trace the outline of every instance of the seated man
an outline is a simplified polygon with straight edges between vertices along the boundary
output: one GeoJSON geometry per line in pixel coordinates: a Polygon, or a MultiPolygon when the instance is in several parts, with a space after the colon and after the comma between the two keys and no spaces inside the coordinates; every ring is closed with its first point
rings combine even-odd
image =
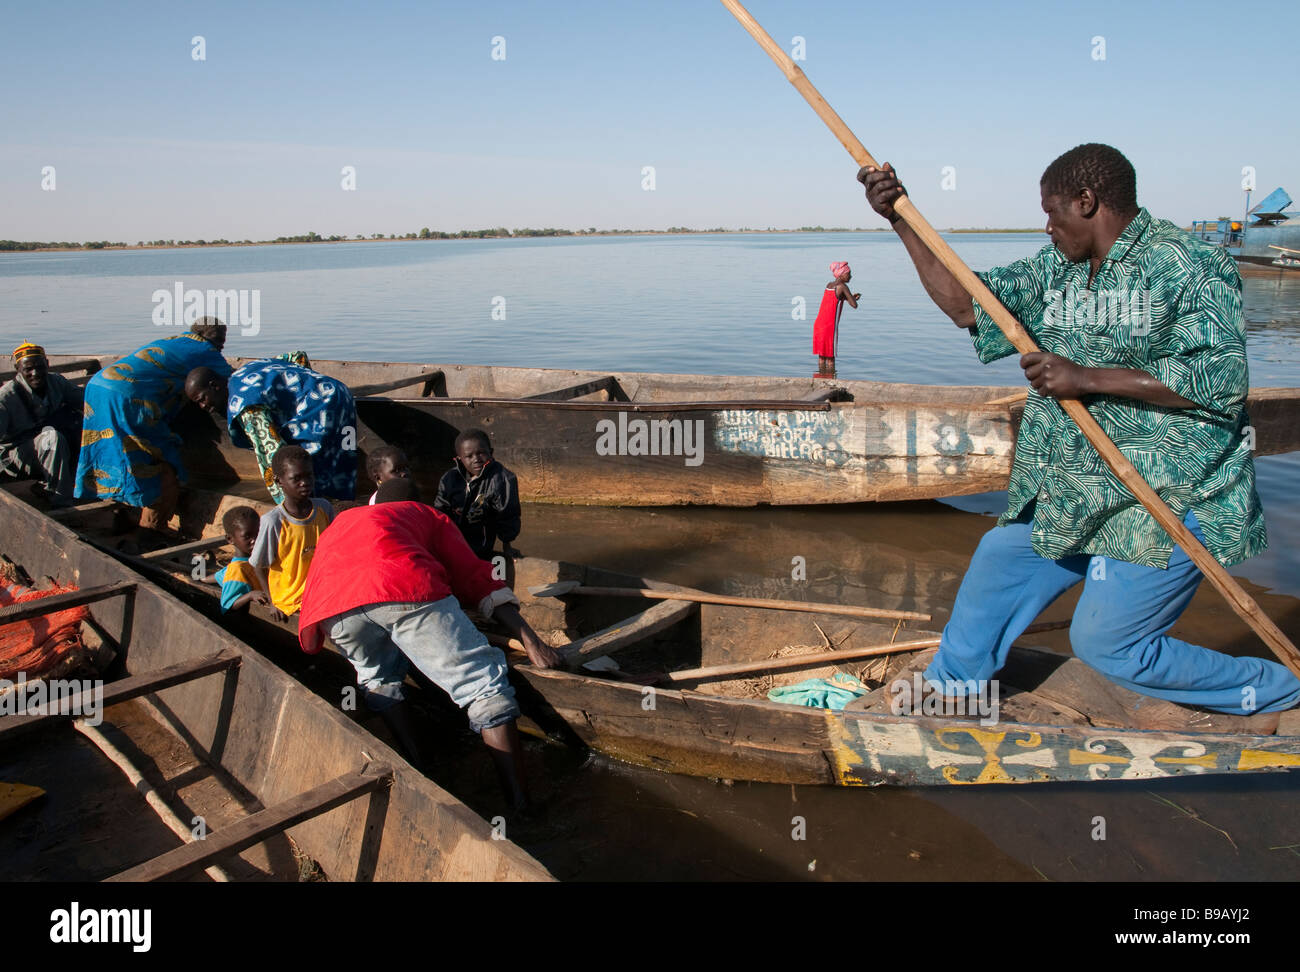
{"type": "Polygon", "coordinates": [[[502,785],[515,810],[528,805],[518,766],[520,743],[515,721],[520,712],[508,680],[506,658],[475,627],[457,603],[502,620],[519,637],[533,664],[548,668],[559,666],[562,657],[536,635],[517,610],[517,599],[506,585],[493,579],[490,565],[477,559],[448,518],[417,500],[417,488],[408,478],[383,482],[375,504],[355,507],[341,513],[321,536],[307,579],[299,623],[299,641],[307,653],[318,652],[326,635],[343,651],[353,665],[369,706],[381,714],[415,763],[421,761],[404,706],[403,681],[411,662],[467,712],[471,727],[480,733],[496,764],[502,785]]]}
{"type": "Polygon", "coordinates": [[[12,352],[17,376],[0,387],[0,470],[15,476],[38,478],[56,507],[70,505],[74,497],[76,470],[81,437],[82,391],[61,375],[48,373],[48,361],[42,348],[27,341],[12,352]]]}

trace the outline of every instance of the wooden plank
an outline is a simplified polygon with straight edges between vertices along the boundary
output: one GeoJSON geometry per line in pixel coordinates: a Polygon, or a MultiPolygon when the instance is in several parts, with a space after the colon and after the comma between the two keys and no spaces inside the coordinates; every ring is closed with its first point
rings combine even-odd
{"type": "Polygon", "coordinates": [[[46,511],[45,515],[55,519],[59,519],[76,514],[88,513],[116,507],[118,503],[113,500],[98,500],[74,506],[57,508],[46,511]]]}
{"type": "Polygon", "coordinates": [[[798,401],[807,403],[824,402],[835,402],[852,401],[852,395],[843,387],[837,386],[832,388],[816,389],[799,398],[798,401]]]}
{"type": "Polygon", "coordinates": [[[445,396],[445,374],[441,369],[393,380],[356,386],[349,389],[354,398],[377,396],[383,393],[423,383],[422,397],[428,397],[438,384],[442,385],[441,395],[445,396]]]}
{"type": "Polygon", "coordinates": [[[141,554],[141,559],[148,560],[157,560],[183,556],[195,553],[200,553],[226,546],[228,542],[225,536],[215,536],[189,542],[141,554]]]}
{"type": "MultiPolygon", "coordinates": [[[[75,371],[84,371],[92,373],[100,371],[100,361],[96,359],[81,359],[49,365],[48,371],[52,373],[64,374],[75,371]]],[[[12,370],[0,371],[0,382],[12,380],[17,373],[12,370]]]]}
{"type": "MultiPolygon", "coordinates": [[[[867,618],[884,618],[894,620],[931,620],[931,615],[925,613],[899,610],[779,599],[738,597],[698,591],[667,590],[576,585],[567,591],[562,590],[563,585],[553,585],[559,588],[554,596],[561,596],[565,593],[580,595],[616,597],[637,597],[651,599],[692,601],[698,603],[751,607],[763,609],[867,618]]],[[[533,591],[536,596],[543,596],[543,591],[533,591]]]]}
{"type": "Polygon", "coordinates": [[[628,402],[628,397],[623,391],[615,376],[609,375],[600,378],[573,385],[554,391],[528,396],[523,401],[540,402],[557,402],[573,399],[600,391],[606,391],[610,401],[628,402]]]}
{"type": "Polygon", "coordinates": [[[928,638],[860,648],[828,651],[818,651],[782,657],[718,665],[666,673],[662,680],[670,683],[707,680],[732,677],[739,674],[767,671],[780,671],[803,667],[822,667],[840,662],[938,647],[941,639],[937,636],[928,638]]]}
{"type": "Polygon", "coordinates": [[[695,602],[673,601],[662,601],[647,610],[596,633],[577,640],[562,648],[566,666],[570,668],[577,668],[586,663],[649,637],[678,623],[691,615],[696,609],[695,602]]]}
{"type": "Polygon", "coordinates": [[[830,411],[831,405],[826,402],[803,402],[785,399],[777,400],[709,400],[674,402],[567,401],[537,400],[526,398],[477,397],[472,398],[424,399],[386,399],[391,403],[417,407],[456,406],[516,406],[573,411],[594,410],[616,413],[620,411],[638,414],[747,410],[768,411],[796,410],[801,411],[830,411]]]}
{"type": "Polygon", "coordinates": [[[179,880],[195,874],[217,859],[240,852],[301,822],[323,814],[370,792],[391,786],[394,780],[394,770],[390,765],[371,762],[359,771],[341,776],[304,792],[289,800],[257,812],[218,832],[210,833],[204,840],[194,841],[106,879],[110,882],[148,882],[166,879],[179,880]]]}
{"type": "Polygon", "coordinates": [[[110,584],[81,589],[34,600],[10,605],[0,609],[0,625],[8,624],[40,617],[63,610],[97,602],[116,596],[132,593],[138,588],[135,582],[123,581],[110,584]]]}
{"type": "Polygon", "coordinates": [[[35,714],[23,713],[0,717],[0,738],[7,740],[32,730],[68,720],[131,699],[237,666],[243,657],[235,648],[226,648],[214,654],[176,664],[154,671],[121,679],[105,686],[100,683],[62,700],[63,704],[58,711],[35,714]]]}

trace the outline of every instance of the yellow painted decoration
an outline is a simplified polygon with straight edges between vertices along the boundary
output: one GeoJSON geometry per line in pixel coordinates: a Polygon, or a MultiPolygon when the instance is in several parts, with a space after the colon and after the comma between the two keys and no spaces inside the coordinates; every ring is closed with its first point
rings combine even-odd
{"type": "Polygon", "coordinates": [[[98,441],[109,439],[114,437],[115,433],[112,429],[106,429],[102,430],[83,430],[81,443],[84,448],[98,441]]]}
{"type": "Polygon", "coordinates": [[[1281,767],[1300,766],[1300,754],[1243,749],[1240,755],[1236,770],[1251,770],[1272,767],[1281,767]]]}
{"type": "Polygon", "coordinates": [[[861,764],[861,759],[849,744],[853,740],[843,721],[833,710],[825,710],[827,736],[832,764],[838,785],[847,786],[866,785],[864,781],[854,772],[854,767],[861,764]]]}
{"type": "Polygon", "coordinates": [[[1069,753],[1069,761],[1071,765],[1102,763],[1125,765],[1132,761],[1130,757],[1103,753],[1096,753],[1075,749],[1071,749],[1069,753]]]}
{"type": "MultiPolygon", "coordinates": [[[[950,734],[966,734],[975,740],[985,753],[985,766],[974,780],[958,779],[959,766],[946,764],[941,771],[945,779],[951,784],[1020,783],[1002,769],[1002,762],[997,753],[1009,731],[994,732],[971,727],[963,726],[944,728],[936,731],[936,737],[940,745],[954,752],[958,750],[958,745],[955,741],[951,743],[944,737],[950,734]]],[[[1027,738],[1014,740],[1015,744],[1023,748],[1034,748],[1041,745],[1041,733],[1024,730],[1014,730],[1018,732],[1024,732],[1027,738]]]]}
{"type": "Polygon", "coordinates": [[[1203,766],[1207,768],[1215,768],[1217,760],[1217,754],[1212,752],[1208,752],[1203,755],[1198,757],[1189,757],[1157,756],[1153,758],[1155,762],[1186,764],[1193,764],[1203,766]]]}

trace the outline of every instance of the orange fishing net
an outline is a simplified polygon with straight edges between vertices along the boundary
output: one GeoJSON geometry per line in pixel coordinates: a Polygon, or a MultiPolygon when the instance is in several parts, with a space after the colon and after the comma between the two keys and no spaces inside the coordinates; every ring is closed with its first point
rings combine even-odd
{"type": "MultiPolygon", "coordinates": [[[[82,621],[89,617],[89,609],[84,605],[29,620],[0,625],[0,679],[14,679],[21,671],[28,680],[38,678],[71,652],[84,649],[80,631],[82,621]]],[[[56,586],[46,590],[34,590],[17,583],[0,581],[0,607],[36,600],[54,595],[77,590],[76,586],[56,586]]]]}

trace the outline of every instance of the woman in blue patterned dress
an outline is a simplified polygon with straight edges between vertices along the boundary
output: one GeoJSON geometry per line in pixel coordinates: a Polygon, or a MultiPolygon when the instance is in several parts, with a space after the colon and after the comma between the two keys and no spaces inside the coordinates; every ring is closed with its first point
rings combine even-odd
{"type": "Polygon", "coordinates": [[[187,402],[183,387],[188,373],[200,366],[224,377],[232,371],[220,352],[225,343],[226,327],[214,318],[205,318],[191,327],[191,332],[151,342],[93,376],[85,387],[83,432],[76,478],[76,497],[110,499],[141,508],[140,527],[158,529],[165,527],[173,512],[186,474],[181,458],[182,439],[169,425],[187,402]]]}
{"type": "Polygon", "coordinates": [[[318,496],[350,501],[355,499],[357,464],[357,413],[351,393],[343,382],[312,370],[305,352],[295,352],[275,358],[250,362],[227,377],[200,367],[187,377],[185,392],[192,401],[214,414],[225,414],[233,444],[254,450],[265,484],[277,504],[284,498],[271,472],[271,459],[282,444],[301,445],[312,457],[318,496]]]}

